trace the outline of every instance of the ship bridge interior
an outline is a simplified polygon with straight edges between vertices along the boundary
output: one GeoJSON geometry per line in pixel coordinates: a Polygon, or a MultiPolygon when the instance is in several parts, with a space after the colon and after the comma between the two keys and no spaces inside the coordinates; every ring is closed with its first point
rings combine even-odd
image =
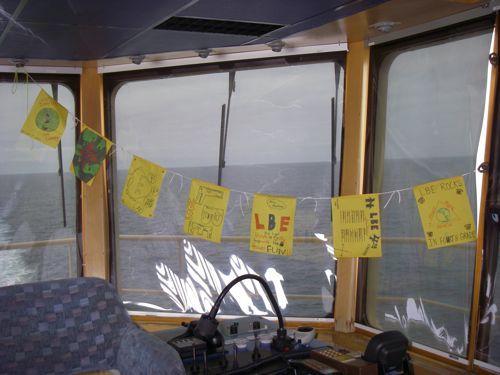
{"type": "MultiPolygon", "coordinates": [[[[103,278],[118,295],[118,311],[126,311],[134,323],[150,333],[143,345],[168,345],[182,361],[178,373],[236,373],[251,373],[276,366],[270,373],[314,374],[319,373],[370,374],[401,373],[428,374],[500,374],[500,257],[500,129],[498,83],[498,48],[500,0],[111,0],[0,0],[0,302],[0,344],[0,373],[20,369],[37,350],[37,337],[67,313],[63,304],[55,303],[28,334],[9,322],[16,307],[29,315],[44,300],[32,295],[26,300],[25,291],[65,284],[103,278]],[[270,333],[272,363],[255,350],[270,333]],[[238,339],[250,340],[253,350],[236,360],[238,339]],[[384,349],[398,358],[394,367],[381,359],[384,349]],[[333,350],[333,362],[320,353],[323,343],[333,350]],[[180,339],[171,334],[188,328],[180,339]],[[296,358],[281,355],[289,350],[296,358]]],[[[72,331],[80,342],[68,344],[67,356],[81,365],[56,363],[67,371],[117,371],[88,364],[102,354],[101,363],[112,360],[99,331],[82,363],[77,356],[89,336],[66,320],[53,330],[72,331]]],[[[56,349],[40,350],[39,365],[61,353],[60,337],[50,341],[56,349]]],[[[89,303],[83,296],[76,314],[89,303]]],[[[166,361],[160,354],[151,363],[166,361]]],[[[30,319],[20,318],[23,328],[30,319]]]]}

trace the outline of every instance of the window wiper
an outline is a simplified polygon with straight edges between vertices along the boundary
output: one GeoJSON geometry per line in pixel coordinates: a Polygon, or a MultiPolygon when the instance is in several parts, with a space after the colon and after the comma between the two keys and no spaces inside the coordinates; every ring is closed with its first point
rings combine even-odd
{"type": "MultiPolygon", "coordinates": [[[[334,64],[335,74],[335,97],[331,97],[331,109],[332,141],[331,139],[332,145],[331,172],[331,196],[334,197],[340,195],[340,180],[339,182],[339,186],[337,190],[335,188],[335,169],[337,162],[336,152],[337,152],[336,146],[337,142],[337,131],[338,127],[337,120],[337,104],[338,104],[336,100],[339,96],[340,76],[341,72],[341,68],[339,64],[334,64]]],[[[341,168],[340,162],[338,168],[341,168]]]]}
{"type": "MultiPolygon", "coordinates": [[[[58,145],[58,174],[60,178],[61,192],[62,201],[63,221],[63,226],[66,227],[67,225],[66,213],[65,202],[65,197],[64,178],[63,165],[61,140],[58,145]]],[[[54,83],[51,86],[53,99],[57,101],[58,99],[58,85],[54,83]]]]}
{"type": "Polygon", "coordinates": [[[220,140],[219,155],[218,178],[218,185],[221,186],[222,174],[222,170],[225,166],[225,158],[227,138],[228,131],[229,117],[231,102],[232,93],[235,92],[235,71],[231,71],[229,74],[228,103],[222,105],[221,114],[221,125],[220,140]]]}

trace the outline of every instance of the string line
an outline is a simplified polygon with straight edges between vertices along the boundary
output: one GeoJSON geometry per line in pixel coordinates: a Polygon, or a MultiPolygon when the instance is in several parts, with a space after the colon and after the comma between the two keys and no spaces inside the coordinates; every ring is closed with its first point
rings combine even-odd
{"type": "MultiPolygon", "coordinates": [[[[401,204],[401,192],[409,191],[413,190],[413,187],[409,187],[405,188],[376,193],[366,193],[369,194],[375,194],[381,196],[390,195],[388,201],[384,204],[383,210],[387,207],[395,194],[398,194],[398,200],[401,204]]],[[[193,178],[181,174],[171,169],[167,168],[168,173],[172,174],[168,184],[170,186],[175,176],[180,178],[179,194],[182,191],[185,179],[192,182],[193,178]]],[[[296,197],[299,201],[299,205],[306,200],[310,199],[315,201],[315,210],[317,209],[317,200],[330,200],[335,197],[328,196],[326,197],[315,197],[307,196],[305,197],[296,197]]],[[[131,153],[125,148],[112,141],[108,140],[110,142],[115,146],[114,150],[106,155],[109,157],[118,151],[118,147],[122,151],[134,156],[135,154],[131,153]]],[[[26,68],[23,68],[26,79],[26,83],[28,83],[28,78],[42,90],[46,90],[27,72],[26,68]]],[[[255,193],[242,191],[234,189],[230,189],[231,191],[245,196],[247,204],[249,206],[249,199],[247,194],[251,195],[255,193]]],[[[12,91],[13,95],[17,89],[18,77],[18,73],[16,68],[14,78],[12,91]]],[[[74,118],[76,122],[83,124],[83,122],[74,114],[69,111],[65,108],[68,113],[74,118]]],[[[463,177],[474,174],[478,171],[473,169],[473,171],[467,172],[461,175],[463,177]]],[[[240,198],[240,207],[243,212],[241,197],[240,198]]]]}

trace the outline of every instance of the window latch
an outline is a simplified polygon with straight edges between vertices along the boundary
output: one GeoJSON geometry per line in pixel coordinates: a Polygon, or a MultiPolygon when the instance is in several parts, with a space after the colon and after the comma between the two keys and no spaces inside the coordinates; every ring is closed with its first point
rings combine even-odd
{"type": "Polygon", "coordinates": [[[489,171],[489,166],[488,162],[484,162],[480,164],[477,169],[479,173],[485,173],[489,171]]]}
{"type": "Polygon", "coordinates": [[[488,58],[490,63],[494,66],[498,65],[498,54],[494,52],[490,53],[488,58]]]}

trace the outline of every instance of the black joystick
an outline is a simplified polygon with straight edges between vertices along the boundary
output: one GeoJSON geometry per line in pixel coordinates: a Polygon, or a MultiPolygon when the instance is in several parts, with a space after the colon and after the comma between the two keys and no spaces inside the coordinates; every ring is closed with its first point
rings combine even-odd
{"type": "Polygon", "coordinates": [[[287,352],[293,349],[294,345],[294,340],[290,337],[287,334],[287,332],[285,328],[278,328],[277,331],[277,336],[274,336],[271,344],[272,348],[280,352],[287,352]]]}

